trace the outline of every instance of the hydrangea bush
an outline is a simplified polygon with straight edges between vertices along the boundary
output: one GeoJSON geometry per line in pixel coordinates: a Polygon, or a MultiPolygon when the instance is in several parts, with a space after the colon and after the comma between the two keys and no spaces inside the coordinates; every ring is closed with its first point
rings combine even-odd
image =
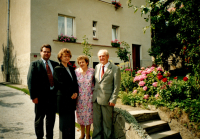
{"type": "MultiPolygon", "coordinates": [[[[154,65],[154,66],[146,68],[143,67],[139,70],[135,71],[135,76],[132,77],[134,87],[133,87],[132,92],[130,87],[129,89],[129,93],[124,92],[120,92],[119,98],[120,96],[122,99],[122,103],[128,105],[135,106],[141,104],[145,107],[149,104],[151,104],[157,106],[163,106],[173,110],[176,108],[178,108],[187,113],[189,118],[189,121],[194,123],[200,132],[200,111],[199,107],[200,101],[200,86],[198,83],[198,78],[189,74],[182,78],[175,76],[176,77],[171,77],[171,75],[169,71],[163,71],[163,69],[154,65]]],[[[185,125],[189,125],[191,124],[191,128],[193,124],[190,123],[189,124],[185,124],[185,125]]]]}

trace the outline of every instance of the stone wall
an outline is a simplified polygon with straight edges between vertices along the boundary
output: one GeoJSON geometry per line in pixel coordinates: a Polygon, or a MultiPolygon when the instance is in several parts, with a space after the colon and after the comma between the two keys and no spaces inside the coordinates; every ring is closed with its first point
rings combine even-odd
{"type": "Polygon", "coordinates": [[[114,110],[113,119],[113,125],[114,129],[113,127],[114,137],[112,138],[117,139],[142,139],[135,130],[131,124],[127,122],[123,116],[119,113],[115,111],[114,110]]]}
{"type": "Polygon", "coordinates": [[[195,136],[195,134],[184,126],[183,127],[183,123],[182,125],[180,121],[181,120],[175,119],[170,118],[170,112],[166,111],[164,111],[160,108],[156,108],[155,106],[149,105],[148,108],[149,106],[150,110],[157,111],[159,114],[161,120],[168,122],[169,125],[172,131],[173,130],[179,132],[180,132],[180,134],[182,138],[183,139],[199,139],[199,137],[195,136]]]}

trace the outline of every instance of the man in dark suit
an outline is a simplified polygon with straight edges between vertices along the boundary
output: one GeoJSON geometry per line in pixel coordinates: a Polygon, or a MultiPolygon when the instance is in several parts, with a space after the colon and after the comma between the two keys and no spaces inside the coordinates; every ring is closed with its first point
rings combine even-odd
{"type": "Polygon", "coordinates": [[[46,117],[46,138],[49,139],[53,139],[53,130],[55,121],[56,107],[56,91],[54,87],[53,76],[53,72],[54,68],[59,64],[49,59],[51,55],[51,46],[48,44],[46,44],[41,47],[40,53],[41,55],[41,59],[33,62],[30,64],[29,71],[27,77],[27,82],[30,94],[30,96],[32,100],[35,105],[35,131],[37,138],[38,139],[43,139],[44,134],[43,127],[43,122],[45,115],[46,117]]]}

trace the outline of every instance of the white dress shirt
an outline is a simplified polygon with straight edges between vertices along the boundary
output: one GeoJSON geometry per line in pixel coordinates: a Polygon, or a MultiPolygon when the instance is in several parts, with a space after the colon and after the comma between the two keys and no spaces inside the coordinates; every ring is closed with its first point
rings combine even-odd
{"type": "MultiPolygon", "coordinates": [[[[104,75],[106,71],[110,63],[111,62],[109,62],[105,64],[104,67],[104,75]]],[[[103,64],[102,63],[101,65],[99,77],[100,81],[101,79],[102,68],[103,64]]]]}

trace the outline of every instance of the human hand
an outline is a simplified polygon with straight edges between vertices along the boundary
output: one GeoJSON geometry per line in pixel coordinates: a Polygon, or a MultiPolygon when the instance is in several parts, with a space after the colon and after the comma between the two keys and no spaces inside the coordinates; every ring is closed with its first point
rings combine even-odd
{"type": "Polygon", "coordinates": [[[109,106],[113,106],[114,108],[115,104],[113,103],[109,102],[109,106]]]}
{"type": "Polygon", "coordinates": [[[77,97],[77,93],[74,93],[71,97],[72,99],[76,99],[77,97]]]}
{"type": "Polygon", "coordinates": [[[38,104],[38,98],[36,98],[32,100],[33,103],[38,104]]]}

